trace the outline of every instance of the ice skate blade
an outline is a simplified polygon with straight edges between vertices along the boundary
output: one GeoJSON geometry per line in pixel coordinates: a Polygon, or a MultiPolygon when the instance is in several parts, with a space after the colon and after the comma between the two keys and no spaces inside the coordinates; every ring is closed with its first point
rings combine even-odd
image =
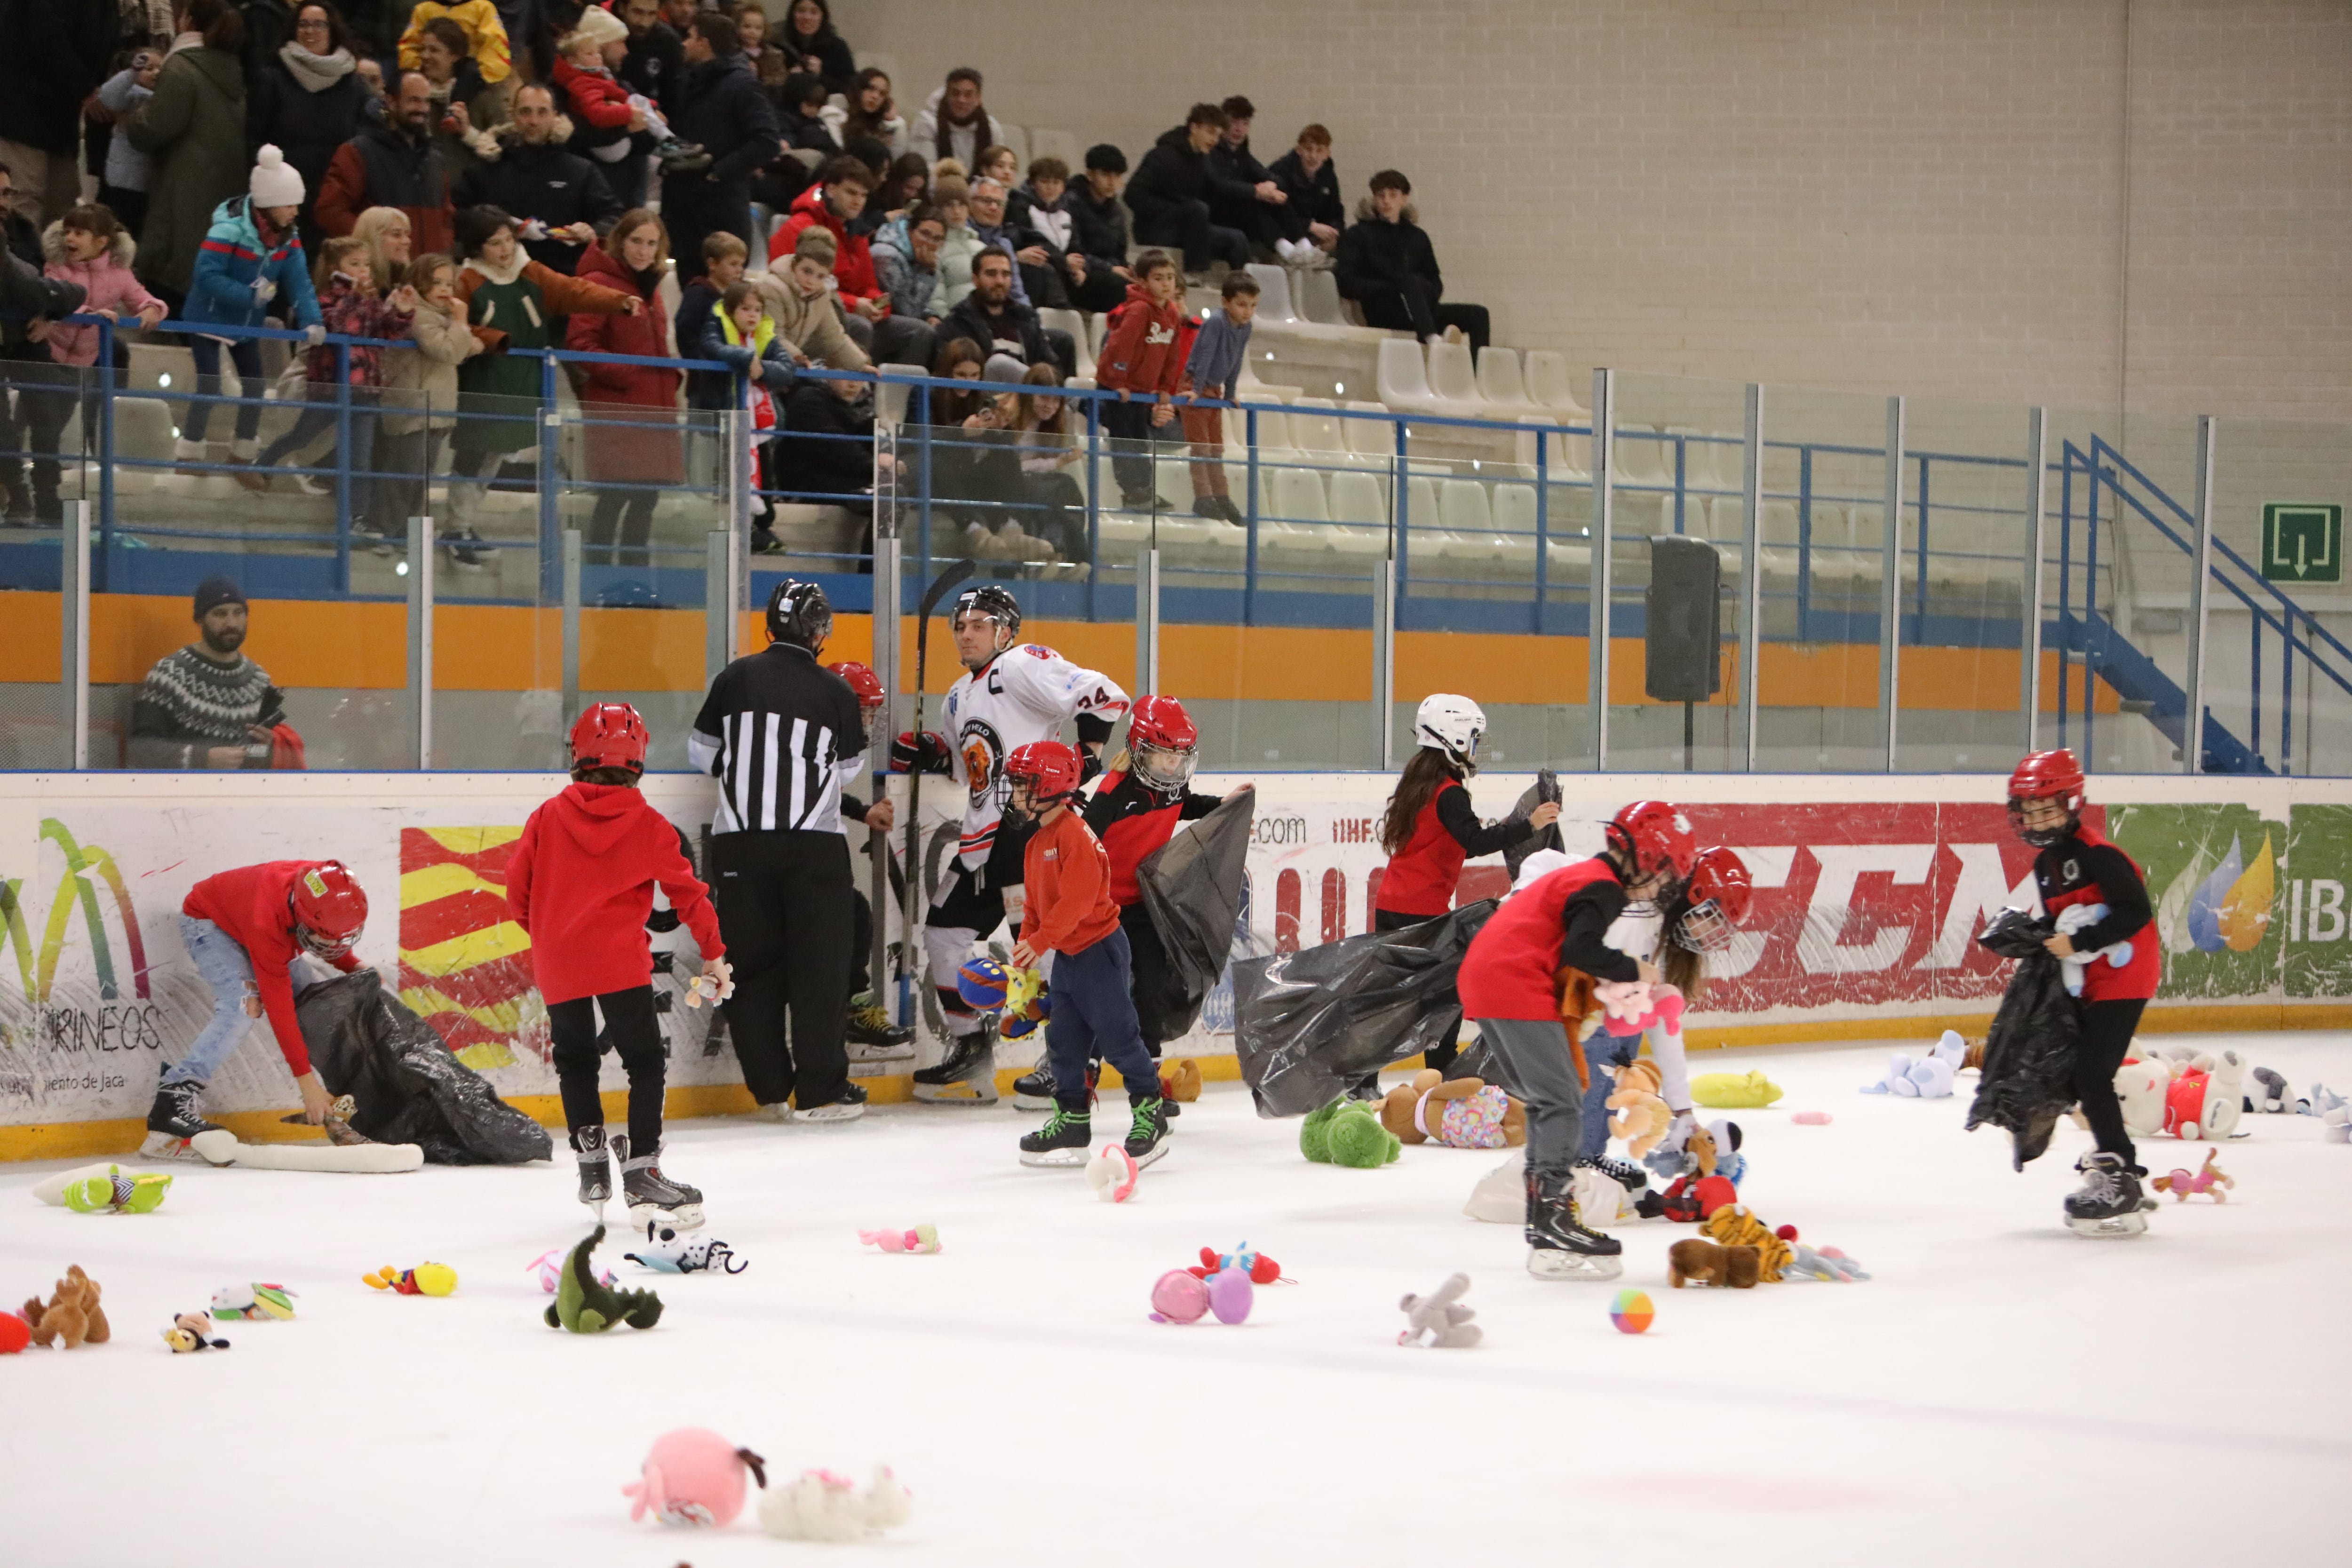
{"type": "Polygon", "coordinates": [[[698,1230],[705,1225],[705,1214],[700,1205],[689,1204],[668,1209],[649,1204],[628,1205],[627,1212],[632,1226],[639,1230],[655,1222],[681,1232],[698,1230]]]}
{"type": "Polygon", "coordinates": [[[164,1160],[207,1167],[213,1163],[203,1156],[189,1141],[167,1132],[149,1131],[138,1153],[140,1159],[164,1160]]]}
{"type": "Polygon", "coordinates": [[[847,1057],[852,1065],[887,1062],[912,1059],[917,1053],[911,1042],[901,1045],[879,1044],[851,1044],[847,1051],[847,1057]]]}
{"type": "Polygon", "coordinates": [[[2148,1229],[2143,1212],[2135,1211],[2122,1215],[2098,1219],[2068,1217],[2065,1222],[2067,1227],[2076,1235],[2093,1238],[2124,1237],[2143,1234],[2148,1229]]]}
{"type": "Polygon", "coordinates": [[[977,1080],[962,1080],[943,1084],[928,1084],[918,1080],[911,1087],[911,1098],[921,1103],[952,1106],[981,1107],[992,1106],[999,1102],[1000,1097],[992,1083],[977,1080]]]}
{"type": "Polygon", "coordinates": [[[1530,1249],[1527,1263],[1528,1272],[1536,1279],[1546,1280],[1580,1280],[1601,1282],[1619,1279],[1623,1270],[1622,1256],[1596,1256],[1548,1248],[1530,1249]]]}
{"type": "Polygon", "coordinates": [[[1083,1147],[1076,1149],[1058,1149],[1040,1152],[1020,1151],[1019,1159],[1023,1165],[1034,1168],[1060,1169],[1073,1169],[1085,1167],[1090,1158],[1088,1150],[1083,1147]]]}
{"type": "Polygon", "coordinates": [[[1131,1155],[1139,1170],[1155,1163],[1168,1152],[1170,1138],[1164,1134],[1149,1152],[1139,1155],[1131,1155]]]}
{"type": "Polygon", "coordinates": [[[833,1123],[851,1121],[862,1117],[867,1108],[864,1101],[848,1103],[837,1102],[793,1111],[791,1119],[796,1122],[833,1123]]]}

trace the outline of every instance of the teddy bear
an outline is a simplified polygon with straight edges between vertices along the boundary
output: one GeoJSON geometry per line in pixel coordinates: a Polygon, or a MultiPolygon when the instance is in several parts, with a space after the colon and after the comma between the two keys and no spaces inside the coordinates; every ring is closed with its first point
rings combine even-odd
{"type": "Polygon", "coordinates": [[[30,1326],[33,1342],[45,1347],[59,1341],[65,1349],[108,1342],[111,1331],[100,1302],[100,1288],[79,1265],[70,1265],[66,1278],[58,1281],[53,1298],[45,1307],[37,1297],[26,1300],[21,1313],[30,1326]]]}
{"type": "Polygon", "coordinates": [[[2197,1054],[2185,1047],[2147,1048],[2137,1047],[2117,1071],[2114,1086],[2127,1131],[2138,1136],[2172,1136],[2186,1139],[2226,1139],[2233,1134],[2243,1113],[2246,1059],[2235,1050],[2197,1054]]]}
{"type": "Polygon", "coordinates": [[[1402,1142],[1384,1127],[1367,1104],[1341,1098],[1308,1114],[1302,1123],[1299,1142],[1302,1155],[1310,1162],[1332,1163],[1357,1168],[1373,1168],[1399,1159],[1402,1142]]]}
{"type": "Polygon", "coordinates": [[[1724,1246],[1708,1240],[1685,1239],[1675,1242],[1668,1250],[1669,1285],[1678,1289],[1690,1283],[1733,1289],[1753,1289],[1759,1282],[1761,1272],[1761,1254],[1754,1245],[1724,1246]]]}
{"type": "Polygon", "coordinates": [[[1469,1348],[1483,1339],[1483,1330],[1470,1321],[1475,1310],[1459,1302],[1471,1284],[1467,1274],[1456,1272],[1428,1296],[1408,1293],[1401,1299],[1400,1309],[1408,1316],[1408,1328],[1398,1336],[1400,1345],[1418,1345],[1425,1342],[1432,1348],[1469,1348]]]}
{"type": "Polygon", "coordinates": [[[1403,1144],[1413,1145],[1433,1142],[1446,1147],[1487,1149],[1519,1146],[1526,1140],[1526,1113],[1523,1102],[1472,1076],[1447,1080],[1435,1069],[1423,1069],[1407,1084],[1392,1089],[1377,1105],[1380,1122],[1403,1144]]]}
{"type": "Polygon", "coordinates": [[[1617,1089],[1605,1100],[1608,1107],[1626,1113],[1609,1121],[1610,1134],[1625,1142],[1631,1157],[1638,1162],[1662,1141],[1674,1118],[1659,1093],[1662,1080],[1658,1067],[1648,1059],[1638,1059],[1616,1070],[1617,1089]]]}

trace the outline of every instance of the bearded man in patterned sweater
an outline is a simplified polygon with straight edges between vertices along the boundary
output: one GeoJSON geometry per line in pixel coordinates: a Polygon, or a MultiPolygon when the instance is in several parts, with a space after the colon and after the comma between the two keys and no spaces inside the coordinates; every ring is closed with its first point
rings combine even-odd
{"type": "Polygon", "coordinates": [[[283,700],[264,668],[239,651],[247,631],[247,603],[236,582],[217,575],[205,579],[195,591],[193,605],[199,638],[157,661],[148,673],[134,706],[128,761],[133,769],[270,768],[276,738],[272,728],[284,721],[283,700]]]}

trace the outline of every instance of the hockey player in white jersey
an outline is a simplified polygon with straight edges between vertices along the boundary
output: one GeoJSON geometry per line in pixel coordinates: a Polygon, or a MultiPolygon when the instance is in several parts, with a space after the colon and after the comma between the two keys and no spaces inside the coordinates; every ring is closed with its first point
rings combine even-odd
{"type": "Polygon", "coordinates": [[[1129,704],[1129,695],[1106,676],[1071,663],[1048,647],[1017,641],[1022,616],[1014,595],[999,584],[967,587],[953,602],[949,622],[965,671],[946,698],[941,731],[902,734],[893,749],[893,767],[949,774],[966,790],[959,850],[927,914],[926,946],[931,980],[951,1041],[946,1059],[914,1073],[913,1097],[926,1102],[983,1105],[996,1101],[991,1022],[962,1002],[957,974],[973,942],[993,931],[1004,918],[1003,889],[1021,882],[1026,826],[1003,821],[1004,762],[1020,745],[1063,738],[1064,724],[1075,722],[1087,778],[1100,772],[1100,753],[1129,704]]]}

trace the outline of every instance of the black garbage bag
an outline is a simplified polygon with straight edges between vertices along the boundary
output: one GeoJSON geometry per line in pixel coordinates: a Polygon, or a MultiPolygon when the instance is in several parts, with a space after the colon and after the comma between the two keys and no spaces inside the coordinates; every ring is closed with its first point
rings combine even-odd
{"type": "Polygon", "coordinates": [[[297,1019],[316,1070],[331,1094],[354,1096],[353,1129],[380,1142],[418,1144],[428,1163],[446,1164],[510,1164],[551,1158],[551,1140],[545,1129],[502,1101],[488,1083],[451,1052],[439,1036],[400,999],[385,993],[375,971],[363,969],[303,988],[296,997],[297,1019]]]}
{"type": "MultiPolygon", "coordinates": [[[[1515,884],[1522,866],[1530,856],[1546,849],[1564,852],[1564,840],[1557,823],[1506,847],[1501,853],[1515,884]]],[[[1519,797],[1511,813],[1513,820],[1527,821],[1539,803],[1560,804],[1564,797],[1555,772],[1549,769],[1538,770],[1535,783],[1519,797]]]]}
{"type": "Polygon", "coordinates": [[[1161,999],[1161,1016],[1169,1039],[1191,1030],[1210,991],[1216,985],[1229,962],[1246,884],[1245,865],[1255,807],[1254,787],[1221,805],[1145,858],[1138,867],[1138,882],[1145,907],[1169,960],[1169,991],[1161,999]]]}
{"type": "Polygon", "coordinates": [[[2026,911],[2010,909],[1996,915],[1976,940],[1990,952],[2018,961],[1988,1035],[1979,1085],[1966,1122],[1969,1131],[1987,1122],[2008,1130],[2013,1137],[2013,1167],[2019,1170],[2046,1151],[2057,1119],[2077,1101],[2072,1082],[2079,1028],[2077,1006],[2064,987],[2062,964],[2041,945],[2055,931],[2053,923],[2026,911]]]}
{"type": "Polygon", "coordinates": [[[1242,1073],[1264,1118],[1303,1115],[1337,1098],[1369,1073],[1441,1044],[1451,1043],[1461,1012],[1455,980],[1469,942],[1500,902],[1488,899],[1398,931],[1363,934],[1289,953],[1237,961],[1233,965],[1236,1049],[1242,1073]]]}

